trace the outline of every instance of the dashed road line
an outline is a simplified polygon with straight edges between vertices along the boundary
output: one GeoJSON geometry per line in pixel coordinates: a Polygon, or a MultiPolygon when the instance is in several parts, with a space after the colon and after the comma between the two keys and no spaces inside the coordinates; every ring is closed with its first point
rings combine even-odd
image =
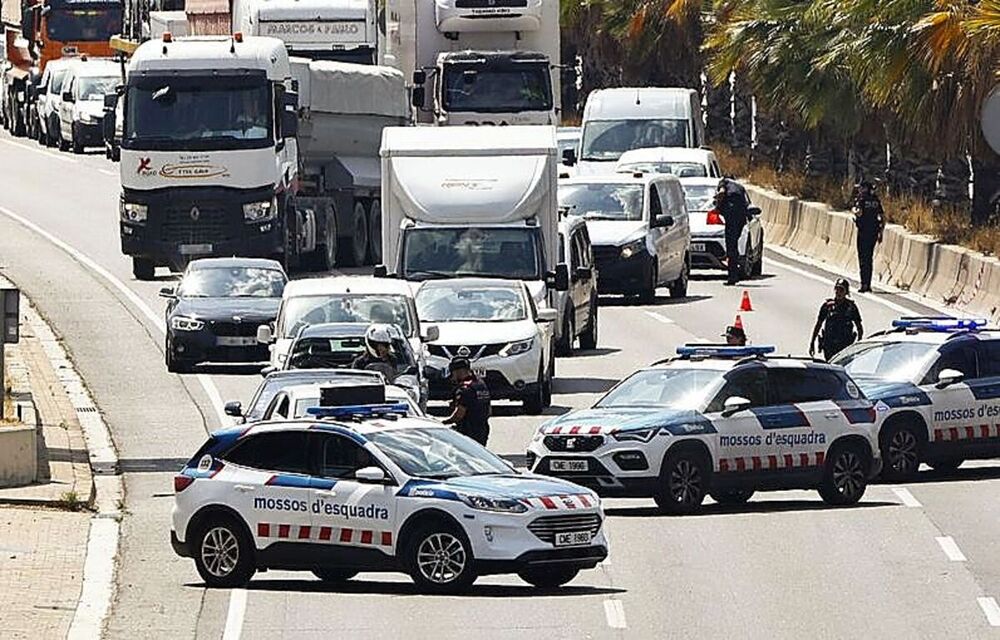
{"type": "Polygon", "coordinates": [[[0,141],[10,145],[47,156],[60,161],[75,164],[79,164],[77,159],[61,154],[53,152],[7,139],[0,138],[0,141]]]}
{"type": "Polygon", "coordinates": [[[977,601],[985,616],[989,625],[993,627],[1000,627],[1000,607],[994,597],[978,597],[977,601]]]}
{"type": "Polygon", "coordinates": [[[659,313],[650,311],[645,311],[646,315],[664,324],[675,324],[674,320],[671,319],[659,313]]]}
{"type": "Polygon", "coordinates": [[[936,538],[936,540],[943,551],[950,561],[955,562],[965,562],[967,559],[951,536],[941,536],[936,538]]]}
{"type": "Polygon", "coordinates": [[[627,629],[627,623],[623,603],[620,599],[609,598],[604,601],[604,606],[606,618],[608,626],[614,629],[627,629]]]}
{"type": "Polygon", "coordinates": [[[922,507],[922,505],[912,494],[907,488],[893,488],[892,491],[905,507],[916,508],[922,507]]]}
{"type": "Polygon", "coordinates": [[[239,640],[242,631],[247,603],[247,593],[246,589],[233,589],[231,593],[229,606],[222,640],[239,640]]]}

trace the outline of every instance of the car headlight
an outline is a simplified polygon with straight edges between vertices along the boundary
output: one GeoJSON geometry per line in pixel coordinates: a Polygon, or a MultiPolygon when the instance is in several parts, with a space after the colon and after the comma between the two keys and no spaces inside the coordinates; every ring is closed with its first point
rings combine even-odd
{"type": "Polygon", "coordinates": [[[524,504],[516,500],[501,498],[495,498],[473,495],[460,495],[461,499],[471,508],[484,511],[504,513],[525,513],[528,509],[524,504]]]}
{"type": "Polygon", "coordinates": [[[147,221],[148,206],[143,204],[133,203],[122,201],[120,209],[121,213],[121,219],[126,222],[143,223],[147,221]]]}
{"type": "Polygon", "coordinates": [[[614,439],[618,441],[628,441],[649,442],[658,432],[660,428],[649,428],[649,429],[622,431],[616,431],[611,434],[614,439]]]}
{"type": "Polygon", "coordinates": [[[645,247],[645,243],[644,239],[638,239],[622,246],[620,253],[621,258],[628,259],[644,251],[645,247]]]}
{"type": "Polygon", "coordinates": [[[200,331],[204,326],[204,322],[196,319],[182,316],[178,316],[171,319],[171,328],[180,331],[200,331]]]}
{"type": "Polygon", "coordinates": [[[526,340],[510,343],[500,350],[499,355],[503,357],[509,357],[518,355],[529,352],[533,347],[535,339],[534,337],[526,340]]]}
{"type": "Polygon", "coordinates": [[[243,204],[243,212],[245,221],[253,223],[263,222],[271,220],[276,216],[276,207],[274,201],[269,201],[253,202],[243,204]]]}

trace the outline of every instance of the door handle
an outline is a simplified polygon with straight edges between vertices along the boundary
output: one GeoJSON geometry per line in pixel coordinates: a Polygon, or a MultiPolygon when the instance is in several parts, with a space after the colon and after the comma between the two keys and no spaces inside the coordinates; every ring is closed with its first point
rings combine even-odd
{"type": "Polygon", "coordinates": [[[314,495],[322,497],[336,497],[338,493],[334,490],[328,490],[316,489],[314,491],[314,495]]]}
{"type": "Polygon", "coordinates": [[[834,412],[831,412],[829,413],[824,414],[824,417],[828,419],[835,419],[840,415],[834,412]]]}
{"type": "Polygon", "coordinates": [[[247,493],[255,491],[256,487],[252,485],[235,485],[234,488],[237,491],[243,493],[247,493]]]}

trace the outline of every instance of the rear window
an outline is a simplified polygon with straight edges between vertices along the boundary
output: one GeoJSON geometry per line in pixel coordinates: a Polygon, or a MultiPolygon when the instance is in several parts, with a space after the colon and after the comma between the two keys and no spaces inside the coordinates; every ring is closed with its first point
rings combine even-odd
{"type": "Polygon", "coordinates": [[[249,436],[222,457],[233,464],[261,470],[300,474],[309,474],[308,449],[308,433],[301,431],[284,431],[263,433],[249,436]]]}
{"type": "Polygon", "coordinates": [[[776,405],[816,402],[827,400],[840,401],[855,400],[861,397],[856,385],[846,375],[834,370],[816,369],[769,369],[768,373],[769,391],[769,404],[776,405]]]}

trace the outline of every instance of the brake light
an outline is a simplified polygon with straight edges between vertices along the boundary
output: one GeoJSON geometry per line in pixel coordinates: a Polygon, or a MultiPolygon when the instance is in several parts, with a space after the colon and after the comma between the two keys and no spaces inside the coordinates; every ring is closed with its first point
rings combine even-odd
{"type": "Polygon", "coordinates": [[[243,36],[242,32],[238,32],[234,33],[233,38],[234,39],[236,43],[242,43],[243,41],[243,36]]]}
{"type": "Polygon", "coordinates": [[[188,476],[179,474],[174,476],[174,489],[175,493],[179,493],[188,487],[194,482],[195,478],[188,476]]]}
{"type": "Polygon", "coordinates": [[[707,212],[706,225],[724,225],[725,223],[723,219],[719,213],[716,209],[713,209],[707,212]]]}
{"type": "Polygon", "coordinates": [[[172,36],[171,32],[164,32],[162,35],[162,42],[167,43],[171,43],[172,41],[172,36]]]}

